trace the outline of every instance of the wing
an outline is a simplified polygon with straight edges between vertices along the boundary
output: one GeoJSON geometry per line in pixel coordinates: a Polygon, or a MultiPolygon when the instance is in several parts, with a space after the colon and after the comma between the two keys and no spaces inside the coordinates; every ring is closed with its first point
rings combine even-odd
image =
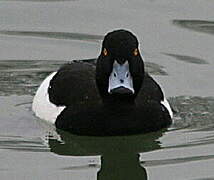
{"type": "Polygon", "coordinates": [[[145,73],[143,84],[141,89],[137,98],[137,102],[139,103],[151,101],[155,101],[160,102],[164,100],[164,95],[160,87],[157,83],[149,74],[145,73]]]}
{"type": "Polygon", "coordinates": [[[96,86],[95,79],[95,66],[91,64],[82,62],[72,62],[72,63],[62,66],[57,73],[50,82],[50,85],[48,89],[49,97],[51,102],[58,106],[64,105],[65,106],[75,105],[87,103],[92,101],[93,102],[100,100],[99,94],[96,86]]]}

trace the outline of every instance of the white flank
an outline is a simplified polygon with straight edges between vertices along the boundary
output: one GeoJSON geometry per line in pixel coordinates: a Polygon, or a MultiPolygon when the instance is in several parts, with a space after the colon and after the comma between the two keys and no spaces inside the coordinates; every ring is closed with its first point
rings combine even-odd
{"type": "Polygon", "coordinates": [[[42,83],[38,89],[35,96],[34,97],[32,106],[32,110],[33,110],[36,116],[51,123],[55,123],[57,116],[62,112],[65,107],[66,106],[57,106],[50,102],[49,99],[48,89],[50,82],[50,81],[56,73],[57,72],[54,72],[48,76],[42,83]]]}
{"type": "Polygon", "coordinates": [[[168,111],[171,118],[173,118],[173,113],[169,104],[166,98],[165,97],[163,101],[161,101],[161,104],[165,106],[168,111]]]}

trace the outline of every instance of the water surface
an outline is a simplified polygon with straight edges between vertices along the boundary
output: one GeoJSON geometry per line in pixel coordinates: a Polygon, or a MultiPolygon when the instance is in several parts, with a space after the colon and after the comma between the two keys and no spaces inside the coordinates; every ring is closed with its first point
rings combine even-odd
{"type": "Polygon", "coordinates": [[[93,0],[89,1],[73,0],[62,1],[52,0],[15,0],[5,1],[1,0],[0,5],[0,118],[1,123],[0,130],[0,147],[1,153],[0,174],[1,178],[6,180],[17,179],[53,180],[57,179],[94,180],[127,179],[141,180],[146,179],[163,180],[197,180],[214,179],[213,167],[214,163],[214,104],[213,61],[214,57],[213,50],[214,43],[213,30],[213,8],[214,2],[210,1],[191,0],[171,1],[167,0],[159,1],[154,0],[112,1],[103,1],[93,0]],[[156,132],[131,136],[101,137],[93,137],[77,136],[63,131],[57,130],[51,125],[35,117],[31,109],[32,100],[38,86],[47,75],[56,70],[63,64],[73,60],[88,60],[96,58],[100,52],[100,45],[106,32],[120,28],[125,28],[133,31],[138,37],[142,54],[146,63],[146,69],[162,86],[169,101],[175,112],[174,122],[170,128],[156,132]]]}

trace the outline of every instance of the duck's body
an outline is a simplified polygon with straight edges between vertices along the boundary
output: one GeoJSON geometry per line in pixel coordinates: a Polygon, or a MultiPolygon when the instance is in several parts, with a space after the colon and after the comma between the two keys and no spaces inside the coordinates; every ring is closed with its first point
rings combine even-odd
{"type": "MultiPolygon", "coordinates": [[[[58,71],[53,73],[45,79],[39,88],[34,98],[33,105],[33,110],[37,116],[55,124],[57,128],[65,129],[77,134],[94,135],[104,135],[129,134],[133,133],[154,131],[168,126],[172,120],[172,111],[159,85],[155,82],[151,76],[144,72],[144,66],[141,58],[139,52],[135,52],[133,57],[126,53],[122,52],[119,45],[119,56],[113,53],[118,46],[109,46],[108,42],[109,36],[112,43],[118,44],[122,38],[127,46],[127,36],[136,43],[133,48],[137,48],[138,44],[134,36],[130,32],[121,30],[107,35],[103,43],[102,53],[97,60],[96,65],[85,62],[72,62],[61,67],[58,71]],[[114,39],[119,37],[119,42],[114,39]]],[[[122,48],[130,48],[132,44],[129,47],[125,46],[122,48]]]]}

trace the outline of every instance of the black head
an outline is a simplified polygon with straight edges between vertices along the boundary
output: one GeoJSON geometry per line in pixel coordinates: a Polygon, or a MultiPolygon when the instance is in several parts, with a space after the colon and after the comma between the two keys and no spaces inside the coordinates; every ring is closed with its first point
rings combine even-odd
{"type": "Polygon", "coordinates": [[[103,42],[100,56],[98,57],[96,69],[96,80],[97,84],[100,94],[104,101],[113,100],[115,101],[116,99],[128,101],[133,102],[141,87],[143,81],[144,73],[144,64],[139,51],[138,47],[139,43],[135,35],[128,31],[124,30],[117,30],[107,34],[104,39],[103,42]]]}

